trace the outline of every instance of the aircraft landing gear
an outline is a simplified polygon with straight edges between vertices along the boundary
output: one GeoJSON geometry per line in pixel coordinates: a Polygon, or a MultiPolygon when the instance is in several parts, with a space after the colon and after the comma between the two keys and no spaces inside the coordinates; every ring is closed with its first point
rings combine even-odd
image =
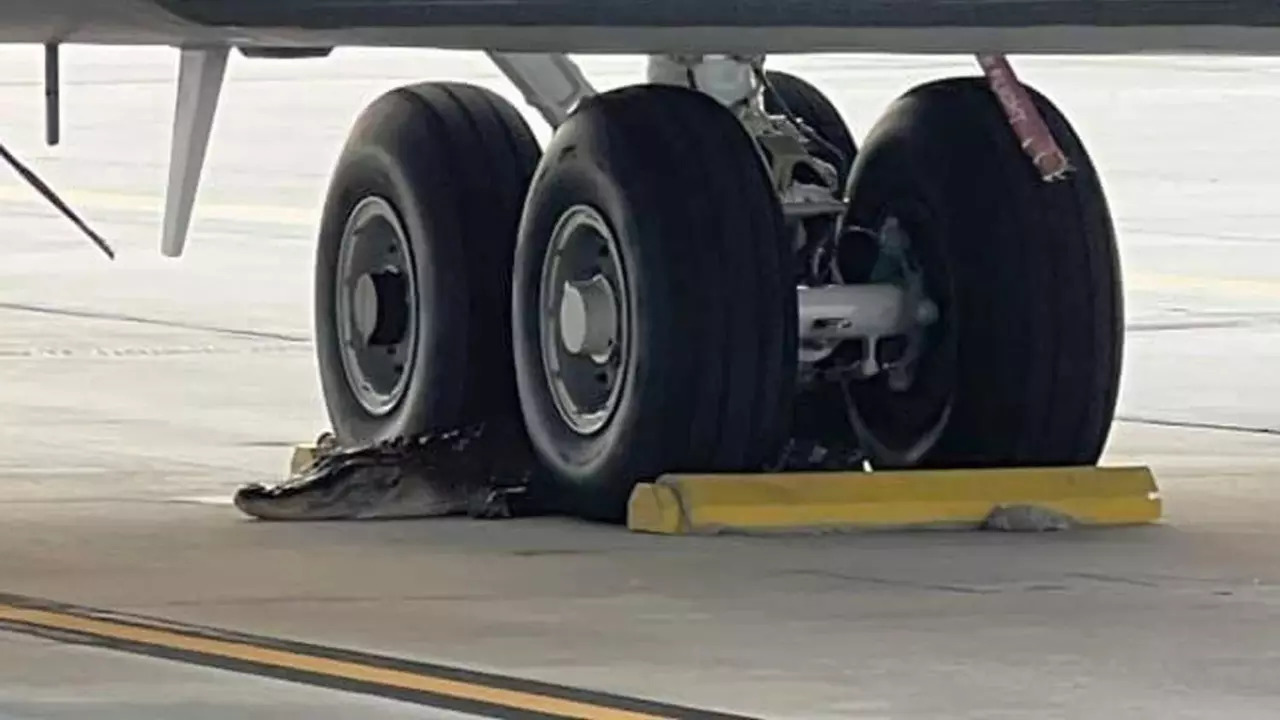
{"type": "Polygon", "coordinates": [[[828,99],[801,79],[763,69],[763,59],[653,56],[646,84],[595,95],[564,58],[494,57],[557,130],[543,155],[514,109],[492,94],[468,86],[427,84],[391,92],[362,114],[335,172],[322,227],[317,269],[317,336],[325,398],[340,441],[384,440],[477,421],[517,423],[574,512],[594,519],[621,520],[632,485],[667,471],[755,471],[775,463],[789,440],[857,444],[878,467],[1094,464],[1114,413],[1121,349],[1120,281],[1114,234],[1100,184],[1081,143],[1056,107],[1034,92],[1034,102],[1075,170],[1048,183],[1024,154],[995,94],[978,79],[951,79],[916,87],[895,102],[858,147],[828,99]],[[537,74],[548,67],[567,74],[560,85],[537,74]]]}

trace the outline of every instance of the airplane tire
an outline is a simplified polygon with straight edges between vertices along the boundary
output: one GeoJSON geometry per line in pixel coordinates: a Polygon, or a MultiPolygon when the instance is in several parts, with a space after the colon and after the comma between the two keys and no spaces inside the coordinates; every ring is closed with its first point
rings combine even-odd
{"type": "Polygon", "coordinates": [[[839,183],[842,188],[857,151],[857,145],[848,126],[835,106],[823,92],[804,79],[782,71],[768,69],[765,73],[770,89],[764,93],[764,104],[766,112],[777,115],[794,114],[804,121],[815,133],[831,147],[816,147],[814,154],[833,165],[837,170],[839,183]]]}
{"type": "Polygon", "coordinates": [[[627,499],[635,483],[671,471],[743,471],[757,469],[777,456],[785,436],[797,359],[797,310],[791,258],[779,203],[750,138],[734,116],[709,96],[679,87],[650,85],[619,89],[587,100],[556,132],[533,179],[516,248],[513,302],[515,361],[521,404],[530,441],[575,514],[613,523],[625,518],[627,499]]]}
{"type": "Polygon", "coordinates": [[[1113,420],[1119,384],[1123,342],[1122,286],[1115,234],[1101,183],[1081,140],[1058,109],[1047,98],[1031,89],[1032,98],[1075,170],[1064,181],[1044,182],[1020,147],[996,97],[982,78],[953,78],[917,86],[895,101],[863,141],[848,187],[850,221],[864,228],[879,228],[887,216],[897,217],[910,240],[908,248],[939,311],[908,389],[892,390],[884,374],[852,386],[854,416],[879,466],[977,467],[1091,465],[1099,459],[1113,420]],[[925,439],[930,428],[937,429],[926,449],[915,457],[902,453],[912,439],[925,439]]]}
{"type": "Polygon", "coordinates": [[[331,180],[320,226],[315,267],[315,327],[318,363],[324,399],[337,439],[346,445],[415,437],[476,422],[519,420],[510,345],[510,266],[524,195],[541,152],[523,117],[505,99],[483,88],[457,83],[423,83],[395,89],[377,98],[359,116],[340,155],[331,180]]]}

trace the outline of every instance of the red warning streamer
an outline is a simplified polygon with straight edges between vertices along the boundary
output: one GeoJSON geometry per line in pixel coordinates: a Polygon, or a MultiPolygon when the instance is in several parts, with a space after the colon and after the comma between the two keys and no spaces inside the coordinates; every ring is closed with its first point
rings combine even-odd
{"type": "Polygon", "coordinates": [[[1020,82],[1004,55],[992,54],[978,54],[976,58],[994,93],[998,98],[1012,129],[1016,135],[1022,148],[1031,159],[1044,181],[1051,182],[1064,178],[1072,169],[1068,159],[1057,143],[1026,89],[1020,82]]]}

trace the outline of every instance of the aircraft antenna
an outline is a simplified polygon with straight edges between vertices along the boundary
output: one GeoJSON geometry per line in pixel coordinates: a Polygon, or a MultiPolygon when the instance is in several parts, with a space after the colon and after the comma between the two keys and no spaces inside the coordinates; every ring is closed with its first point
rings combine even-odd
{"type": "Polygon", "coordinates": [[[29,184],[84,233],[88,236],[91,241],[111,259],[115,259],[115,253],[108,243],[71,209],[69,205],[46,183],[32,170],[25,165],[5,147],[3,143],[0,143],[0,157],[7,163],[29,184]]]}

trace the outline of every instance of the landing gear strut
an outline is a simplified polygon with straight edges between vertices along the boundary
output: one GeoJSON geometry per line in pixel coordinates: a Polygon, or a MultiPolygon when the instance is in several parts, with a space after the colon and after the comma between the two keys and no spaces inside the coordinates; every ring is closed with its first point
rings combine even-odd
{"type": "Polygon", "coordinates": [[[763,68],[763,57],[652,56],[646,84],[597,94],[562,56],[494,56],[556,131],[542,154],[519,115],[499,97],[469,86],[426,84],[394,91],[375,102],[358,121],[335,172],[323,223],[317,267],[317,332],[325,398],[339,439],[356,443],[420,434],[470,421],[518,426],[567,505],[581,516],[618,521],[633,484],[666,472],[756,471],[774,464],[792,441],[856,448],[877,468],[1087,464],[1097,461],[1114,413],[1121,349],[1119,269],[1112,226],[1100,184],[1077,135],[1048,99],[1029,94],[1072,170],[1048,183],[1022,150],[1000,97],[978,77],[943,80],[911,89],[892,105],[859,146],[829,99],[803,79],[763,68]]]}

